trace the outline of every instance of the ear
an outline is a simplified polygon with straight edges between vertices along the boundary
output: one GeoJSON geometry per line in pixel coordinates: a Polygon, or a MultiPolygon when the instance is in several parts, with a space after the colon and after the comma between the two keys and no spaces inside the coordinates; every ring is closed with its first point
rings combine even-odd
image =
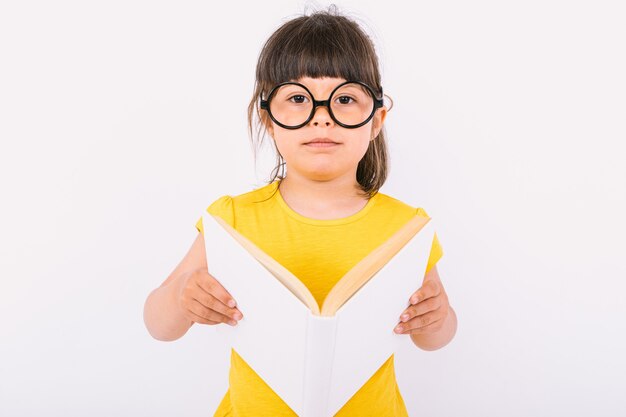
{"type": "Polygon", "coordinates": [[[272,120],[266,114],[262,116],[262,123],[264,127],[271,137],[274,138],[274,128],[272,120]]]}
{"type": "Polygon", "coordinates": [[[382,107],[378,109],[373,118],[372,131],[372,139],[378,136],[382,128],[387,114],[387,109],[384,107],[382,107]]]}

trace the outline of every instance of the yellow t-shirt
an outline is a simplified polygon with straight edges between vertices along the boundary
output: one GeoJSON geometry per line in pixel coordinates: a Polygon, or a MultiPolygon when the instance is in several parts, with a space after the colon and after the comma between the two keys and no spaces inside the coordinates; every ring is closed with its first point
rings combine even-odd
{"type": "MultiPolygon", "coordinates": [[[[307,286],[320,306],[326,296],[339,279],[364,257],[387,239],[416,214],[429,217],[422,208],[415,208],[380,192],[373,196],[360,211],[348,217],[330,220],[321,220],[304,217],[290,208],[282,198],[278,189],[278,180],[252,191],[233,197],[226,195],[219,198],[206,209],[209,213],[220,217],[295,275],[307,286]]],[[[256,373],[233,348],[231,355],[229,378],[229,387],[213,417],[266,417],[297,416],[290,408],[256,373]]],[[[408,416],[404,402],[396,383],[393,354],[336,414],[337,417],[364,416],[408,416]]],[[[435,233],[427,266],[427,271],[444,255],[435,233]]],[[[198,231],[203,233],[201,217],[196,224],[198,231]]]]}

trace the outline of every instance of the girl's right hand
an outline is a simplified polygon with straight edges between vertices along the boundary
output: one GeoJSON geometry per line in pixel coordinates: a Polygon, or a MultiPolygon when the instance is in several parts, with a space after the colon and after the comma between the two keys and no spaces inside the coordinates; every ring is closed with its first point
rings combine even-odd
{"type": "Polygon", "coordinates": [[[177,300],[180,308],[186,318],[194,322],[211,325],[222,323],[226,323],[233,326],[237,324],[237,321],[243,318],[242,313],[235,307],[229,307],[228,303],[234,300],[222,285],[205,269],[200,269],[183,274],[181,278],[181,284],[177,296],[177,300]]]}

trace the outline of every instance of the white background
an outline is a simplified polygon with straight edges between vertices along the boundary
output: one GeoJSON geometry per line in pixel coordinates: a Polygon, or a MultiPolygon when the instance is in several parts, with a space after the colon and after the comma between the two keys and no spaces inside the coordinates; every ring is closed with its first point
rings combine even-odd
{"type": "MultiPolygon", "coordinates": [[[[305,11],[305,2],[122,1],[1,2],[0,14],[0,416],[210,416],[227,388],[227,353],[206,326],[197,325],[176,342],[160,342],[150,337],[142,321],[145,297],[165,279],[187,251],[197,233],[194,224],[208,204],[223,194],[237,195],[264,184],[273,165],[270,157],[255,170],[244,117],[252,92],[256,60],[263,42],[283,21],[305,11]]],[[[624,10],[619,1],[478,1],[340,1],[340,9],[364,24],[376,43],[382,64],[383,86],[396,103],[386,122],[391,152],[391,175],[381,191],[426,211],[436,220],[444,254],[438,268],[460,322],[455,339],[437,352],[424,352],[408,344],[396,357],[397,379],[411,416],[626,416],[626,292],[625,241],[626,178],[625,157],[626,75],[624,10]]]]}

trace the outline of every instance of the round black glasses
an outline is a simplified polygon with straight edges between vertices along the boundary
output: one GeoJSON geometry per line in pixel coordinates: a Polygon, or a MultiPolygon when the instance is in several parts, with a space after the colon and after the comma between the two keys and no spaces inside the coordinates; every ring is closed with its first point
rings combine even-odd
{"type": "Polygon", "coordinates": [[[331,93],[328,100],[316,100],[308,89],[302,84],[295,82],[287,82],[279,84],[270,91],[267,99],[260,102],[261,109],[266,110],[273,121],[280,126],[286,129],[298,129],[309,123],[314,116],[317,107],[322,106],[327,107],[330,116],[335,123],[344,128],[358,128],[370,121],[377,109],[383,106],[383,100],[376,97],[374,92],[367,84],[357,81],[346,81],[337,86],[331,93]]]}

